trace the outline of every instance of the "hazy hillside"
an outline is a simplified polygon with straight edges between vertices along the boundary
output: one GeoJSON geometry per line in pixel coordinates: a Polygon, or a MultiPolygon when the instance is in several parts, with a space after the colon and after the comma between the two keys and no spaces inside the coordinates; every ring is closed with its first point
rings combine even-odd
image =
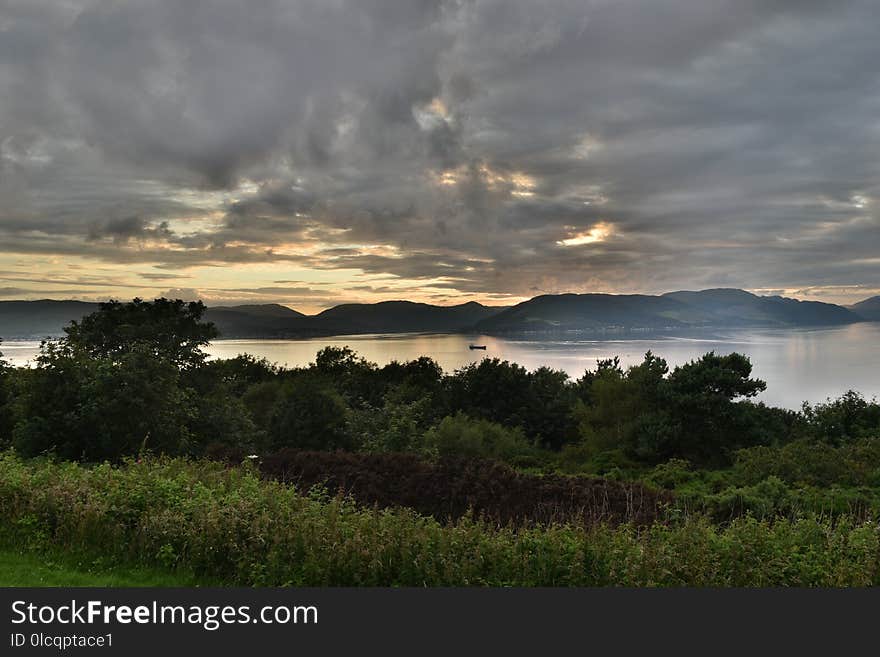
{"type": "Polygon", "coordinates": [[[695,292],[683,291],[656,296],[644,295],[570,294],[541,296],[522,303],[477,324],[475,329],[485,332],[530,332],[625,329],[674,329],[738,326],[769,327],[835,325],[859,321],[860,317],[845,308],[831,304],[801,301],[779,297],[761,297],[741,290],[719,289],[695,292]]]}
{"type": "Polygon", "coordinates": [[[327,310],[314,317],[314,326],[333,333],[366,333],[428,331],[455,331],[471,327],[478,322],[501,312],[505,308],[484,306],[475,302],[452,306],[437,306],[406,301],[390,301],[373,304],[344,304],[327,310]]]}
{"type": "Polygon", "coordinates": [[[95,311],[98,307],[97,303],[70,301],[40,300],[36,301],[0,301],[0,339],[38,339],[61,336],[63,327],[73,320],[78,320],[85,315],[95,311]]]}
{"type": "Polygon", "coordinates": [[[205,319],[214,323],[223,338],[246,338],[250,337],[279,338],[300,336],[308,334],[310,318],[302,313],[278,304],[266,304],[264,305],[247,305],[227,307],[209,307],[205,315],[205,319]]]}
{"type": "Polygon", "coordinates": [[[737,289],[711,289],[700,291],[684,291],[668,293],[664,297],[674,299],[712,315],[715,322],[721,325],[732,324],[743,326],[813,326],[843,324],[855,322],[862,319],[840,305],[811,301],[803,301],[777,296],[760,296],[737,289]]]}
{"type": "Polygon", "coordinates": [[[477,324],[477,330],[486,332],[531,331],[561,331],[599,329],[616,327],[637,328],[679,327],[702,323],[709,319],[703,313],[674,300],[661,297],[641,295],[575,294],[544,295],[519,304],[477,324]]]}
{"type": "MultiPolygon", "coordinates": [[[[286,338],[370,333],[479,331],[484,333],[628,330],[668,330],[719,327],[776,327],[833,325],[880,318],[880,297],[869,299],[849,309],[831,304],[795,300],[781,297],[761,297],[735,288],[698,291],[682,291],[659,295],[564,294],[540,296],[512,307],[489,307],[473,302],[452,306],[441,306],[405,301],[390,301],[373,304],[344,304],[310,316],[278,304],[248,305],[208,308],[205,318],[215,324],[223,338],[286,338]]],[[[95,310],[98,304],[73,301],[0,301],[0,339],[36,339],[62,335],[62,326],[95,310]]]]}
{"type": "MultiPolygon", "coordinates": [[[[209,307],[204,318],[214,323],[223,338],[286,338],[341,334],[406,332],[411,331],[454,331],[470,327],[482,319],[492,315],[504,309],[483,306],[474,302],[453,306],[440,306],[404,301],[392,301],[373,304],[349,304],[336,307],[314,316],[309,316],[278,304],[209,307]]],[[[0,339],[36,339],[61,336],[65,325],[97,309],[98,304],[73,301],[0,301],[0,339]]]]}
{"type": "Polygon", "coordinates": [[[234,312],[245,313],[256,316],[267,317],[277,317],[287,319],[294,317],[307,317],[307,315],[285,306],[278,304],[245,304],[247,305],[209,307],[209,310],[213,312],[220,311],[230,311],[234,312]]]}
{"type": "Polygon", "coordinates": [[[853,305],[850,309],[864,319],[871,321],[880,321],[880,296],[876,296],[853,305]]]}

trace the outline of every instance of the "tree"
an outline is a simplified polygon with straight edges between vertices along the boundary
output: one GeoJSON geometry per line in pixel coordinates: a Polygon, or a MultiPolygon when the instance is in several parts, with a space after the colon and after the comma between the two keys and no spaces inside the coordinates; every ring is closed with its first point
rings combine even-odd
{"type": "Polygon", "coordinates": [[[313,372],[342,394],[351,407],[375,406],[380,404],[384,394],[377,366],[367,361],[347,346],[341,347],[327,346],[317,353],[313,372]]]}
{"type": "Polygon", "coordinates": [[[519,365],[493,358],[470,364],[457,371],[449,380],[449,393],[450,407],[452,411],[462,411],[473,418],[481,418],[509,426],[521,426],[529,403],[530,387],[530,379],[527,370],[519,365]]]}
{"type": "Polygon", "coordinates": [[[586,370],[583,376],[575,381],[574,388],[577,397],[585,403],[590,403],[591,399],[590,397],[593,383],[596,378],[602,376],[607,372],[613,372],[622,377],[624,373],[620,365],[619,356],[612,359],[598,359],[596,370],[586,370]]]}
{"type": "Polygon", "coordinates": [[[13,369],[9,365],[3,358],[2,352],[0,352],[0,447],[6,446],[10,439],[12,426],[11,391],[11,383],[13,369]]]}
{"type": "Polygon", "coordinates": [[[576,413],[579,418],[584,450],[591,458],[603,452],[619,450],[628,458],[651,464],[663,462],[671,458],[684,458],[701,465],[727,465],[735,449],[773,441],[773,432],[784,426],[782,419],[769,412],[767,408],[746,401],[766,388],[765,382],[750,378],[752,368],[748,358],[736,353],[724,356],[708,353],[699,359],[678,367],[669,375],[667,362],[648,351],[642,363],[623,371],[615,361],[603,361],[595,372],[586,374],[576,385],[581,401],[576,413]]]}
{"type": "Polygon", "coordinates": [[[191,386],[201,394],[206,394],[219,386],[223,387],[239,398],[251,387],[257,384],[270,382],[276,380],[281,372],[281,369],[264,358],[258,358],[248,354],[242,354],[229,359],[220,359],[206,362],[199,367],[187,372],[186,383],[191,386]]]}
{"type": "Polygon", "coordinates": [[[151,350],[136,347],[112,359],[91,356],[63,342],[44,344],[35,369],[24,379],[20,396],[16,401],[18,420],[13,431],[13,442],[17,450],[28,456],[50,453],[69,460],[98,461],[136,454],[145,449],[161,453],[189,453],[192,446],[190,426],[194,413],[192,394],[179,385],[180,372],[170,361],[155,358],[151,350]]]}
{"type": "Polygon", "coordinates": [[[351,437],[347,430],[348,407],[342,397],[333,389],[321,384],[320,380],[310,380],[304,376],[287,385],[282,398],[275,410],[271,421],[270,438],[270,446],[275,449],[283,447],[294,447],[307,449],[328,450],[353,447],[351,437]]]}
{"type": "Polygon", "coordinates": [[[127,354],[137,351],[171,363],[180,369],[190,369],[202,364],[207,357],[201,348],[219,334],[213,324],[201,321],[206,308],[202,302],[187,302],[162,298],[149,302],[136,298],[132,302],[124,303],[113,301],[100,304],[99,310],[85,317],[80,322],[74,321],[65,329],[66,336],[65,340],[73,349],[82,351],[92,357],[109,359],[117,363],[127,354]]]}
{"type": "Polygon", "coordinates": [[[678,367],[669,376],[664,395],[664,403],[670,416],[664,426],[663,441],[649,441],[642,437],[641,446],[645,454],[651,454],[655,460],[664,460],[673,456],[684,458],[698,464],[720,466],[729,464],[734,450],[766,442],[769,438],[761,425],[762,414],[754,412],[753,405],[742,402],[767,389],[764,381],[751,378],[752,366],[749,358],[736,352],[723,356],[710,352],[699,359],[678,367]]]}
{"type": "Polygon", "coordinates": [[[839,445],[854,441],[860,438],[880,435],[880,404],[875,401],[869,402],[860,394],[851,390],[834,400],[829,400],[824,403],[814,405],[804,404],[802,414],[808,424],[810,434],[813,439],[835,445],[839,445]]]}
{"type": "Polygon", "coordinates": [[[658,424],[656,415],[662,408],[662,389],[668,369],[666,362],[648,351],[641,364],[629,367],[625,372],[620,366],[618,358],[598,361],[595,372],[588,372],[576,383],[581,403],[575,412],[579,420],[584,449],[587,454],[595,455],[604,451],[621,450],[632,454],[638,452],[639,431],[658,424]]]}
{"type": "Polygon", "coordinates": [[[559,449],[576,438],[576,422],[572,413],[576,397],[568,376],[565,372],[541,366],[529,375],[529,402],[523,419],[525,433],[544,446],[553,449],[559,449]]]}
{"type": "Polygon", "coordinates": [[[762,380],[750,378],[752,366],[748,356],[736,353],[720,356],[713,351],[706,354],[699,359],[676,368],[669,379],[674,394],[695,397],[710,400],[730,400],[740,397],[753,397],[766,389],[766,383],[762,380]]]}

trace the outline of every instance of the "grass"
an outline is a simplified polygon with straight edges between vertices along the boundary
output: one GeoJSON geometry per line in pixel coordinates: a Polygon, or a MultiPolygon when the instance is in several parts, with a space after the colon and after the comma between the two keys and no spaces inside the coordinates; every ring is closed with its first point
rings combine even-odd
{"type": "Polygon", "coordinates": [[[191,578],[151,569],[104,565],[99,562],[91,564],[66,557],[54,557],[10,549],[0,549],[0,587],[157,587],[194,586],[197,582],[191,578]]]}

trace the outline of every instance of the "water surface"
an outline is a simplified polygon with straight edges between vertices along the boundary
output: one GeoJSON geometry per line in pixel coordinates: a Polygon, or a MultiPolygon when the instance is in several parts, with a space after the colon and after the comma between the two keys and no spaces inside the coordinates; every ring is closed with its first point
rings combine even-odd
{"type": "MultiPolygon", "coordinates": [[[[754,366],[754,375],[767,381],[768,389],[760,398],[770,404],[797,409],[803,401],[819,402],[854,388],[869,397],[880,396],[880,323],[860,323],[847,326],[821,329],[741,330],[702,336],[672,337],[651,336],[637,339],[586,339],[570,338],[514,339],[477,335],[423,334],[367,335],[288,340],[217,340],[206,349],[212,358],[228,358],[245,352],[291,367],[306,365],[314,361],[316,352],[325,345],[349,346],[369,360],[381,364],[396,360],[403,361],[426,355],[435,359],[447,372],[482,358],[495,357],[519,363],[529,369],[546,366],[563,370],[575,377],[594,367],[597,359],[619,356],[624,366],[639,363],[648,349],[666,359],[670,367],[687,362],[709,351],[725,354],[736,351],[750,356],[754,366]],[[487,351],[469,351],[468,344],[487,345],[487,351]]],[[[5,342],[0,347],[6,359],[17,365],[27,364],[39,351],[39,342],[5,342]]]]}

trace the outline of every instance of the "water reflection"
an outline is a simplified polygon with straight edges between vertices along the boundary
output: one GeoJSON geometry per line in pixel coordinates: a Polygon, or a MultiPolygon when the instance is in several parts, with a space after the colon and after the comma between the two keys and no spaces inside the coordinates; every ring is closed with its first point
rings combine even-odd
{"type": "MultiPolygon", "coordinates": [[[[797,409],[804,400],[814,402],[837,396],[849,389],[857,390],[869,397],[880,396],[880,323],[861,323],[837,328],[806,330],[733,331],[724,334],[601,340],[559,339],[510,339],[479,335],[428,335],[420,334],[351,336],[294,340],[223,340],[212,343],[207,349],[212,358],[229,358],[241,353],[250,353],[287,366],[305,365],[313,361],[317,350],[326,345],[349,346],[369,360],[381,364],[394,360],[404,361],[426,355],[436,359],[447,372],[486,357],[495,357],[516,362],[530,369],[545,366],[564,370],[573,377],[579,377],[585,369],[594,368],[597,359],[619,356],[624,366],[639,363],[648,349],[662,357],[672,366],[684,363],[712,350],[722,354],[737,351],[749,355],[755,367],[754,374],[768,382],[768,389],[760,398],[770,404],[797,409]],[[467,348],[472,343],[487,345],[487,351],[472,351],[467,348]]],[[[6,342],[0,346],[7,360],[20,365],[32,360],[38,352],[38,342],[6,342]]]]}

